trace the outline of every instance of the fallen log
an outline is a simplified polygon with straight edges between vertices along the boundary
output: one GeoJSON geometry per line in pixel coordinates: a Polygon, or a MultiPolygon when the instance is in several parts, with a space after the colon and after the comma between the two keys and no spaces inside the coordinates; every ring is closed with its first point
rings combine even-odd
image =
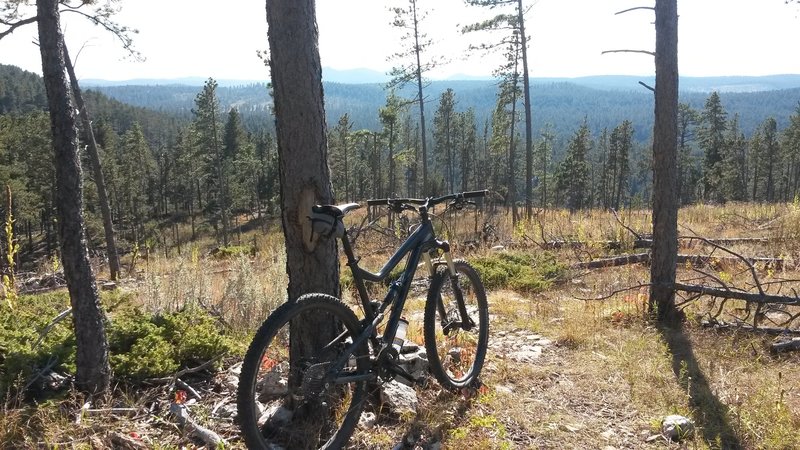
{"type": "Polygon", "coordinates": [[[800,337],[794,337],[796,338],[777,340],[771,344],[771,352],[776,353],[790,351],[800,350],[800,337]]]}
{"type": "MultiPolygon", "coordinates": [[[[730,264],[740,263],[744,261],[751,263],[749,264],[763,263],[777,270],[781,270],[785,261],[781,258],[757,257],[749,257],[743,258],[723,256],[689,255],[679,254],[677,257],[677,264],[686,264],[687,262],[696,266],[706,266],[713,262],[720,262],[730,264]]],[[[610,258],[599,259],[591,261],[575,263],[569,267],[572,269],[589,269],[620,266],[624,265],[650,262],[650,253],[638,253],[636,254],[626,255],[610,258]]]]}
{"type": "Polygon", "coordinates": [[[737,290],[718,288],[701,285],[695,285],[675,282],[672,287],[676,290],[723,298],[743,300],[748,302],[759,303],[764,303],[788,305],[800,305],[800,298],[794,297],[748,292],[737,290]]]}
{"type": "Polygon", "coordinates": [[[637,254],[626,255],[617,257],[593,260],[594,261],[580,262],[570,266],[571,269],[590,269],[610,267],[649,262],[651,257],[649,253],[641,253],[637,254]]]}
{"type": "Polygon", "coordinates": [[[702,326],[706,328],[712,328],[721,331],[737,331],[741,330],[750,332],[766,334],[779,336],[782,335],[795,335],[800,337],[800,330],[791,329],[779,327],[755,327],[749,324],[741,323],[720,322],[713,320],[706,320],[701,323],[702,326]]]}
{"type": "Polygon", "coordinates": [[[718,256],[696,255],[691,255],[679,254],[677,262],[681,264],[690,263],[697,266],[706,266],[713,262],[716,263],[736,264],[745,261],[751,264],[762,263],[776,270],[782,270],[784,263],[784,259],[780,258],[764,257],[744,257],[742,258],[730,256],[718,256]]]}
{"type": "MultiPolygon", "coordinates": [[[[546,250],[550,250],[568,248],[572,249],[591,248],[601,248],[611,250],[618,250],[626,247],[629,243],[622,241],[583,241],[561,240],[557,240],[553,241],[547,241],[539,245],[546,250]]],[[[631,248],[635,249],[646,248],[650,248],[652,245],[652,239],[637,239],[631,242],[631,248]]]]}

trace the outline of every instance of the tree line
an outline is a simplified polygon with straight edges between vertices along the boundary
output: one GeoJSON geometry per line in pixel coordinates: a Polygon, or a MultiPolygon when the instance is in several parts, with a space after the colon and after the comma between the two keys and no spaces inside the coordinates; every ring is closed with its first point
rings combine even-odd
{"type": "MultiPolygon", "coordinates": [[[[412,104],[392,90],[386,93],[385,104],[374,112],[380,127],[361,130],[346,112],[328,127],[329,162],[335,195],[339,201],[360,200],[372,197],[434,195],[452,191],[486,188],[494,192],[496,201],[511,207],[529,202],[535,208],[565,207],[570,209],[644,207],[652,194],[652,156],[645,144],[636,140],[633,122],[626,119],[611,127],[593,129],[588,115],[574,131],[559,134],[551,123],[540,127],[532,143],[530,179],[513,88],[499,85],[492,114],[481,121],[473,107],[461,108],[458,94],[451,88],[442,92],[433,104],[427,160],[422,157],[420,129],[412,104]],[[422,161],[429,165],[428,187],[422,186],[422,161]]],[[[174,247],[201,234],[212,233],[221,245],[228,245],[246,221],[277,213],[278,177],[276,140],[266,126],[254,130],[246,125],[247,113],[221,106],[217,83],[210,78],[195,96],[188,120],[125,105],[90,90],[86,98],[95,119],[94,130],[100,149],[114,222],[129,251],[137,245],[174,247]],[[178,223],[188,223],[190,236],[180,236],[178,223]]],[[[767,118],[748,136],[743,132],[740,115],[727,113],[720,94],[713,92],[700,109],[680,103],[678,179],[680,203],[743,201],[794,201],[800,187],[800,105],[780,129],[776,118],[767,118]]],[[[33,251],[35,234],[42,233],[46,252],[55,249],[53,175],[48,118],[34,96],[0,117],[0,182],[11,185],[19,236],[25,236],[28,250],[33,251]]],[[[98,243],[102,235],[94,185],[86,182],[89,235],[98,243]]]]}

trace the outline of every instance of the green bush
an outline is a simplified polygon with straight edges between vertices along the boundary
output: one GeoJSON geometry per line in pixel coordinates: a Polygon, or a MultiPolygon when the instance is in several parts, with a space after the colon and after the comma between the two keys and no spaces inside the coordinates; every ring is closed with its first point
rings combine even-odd
{"type": "MultiPolygon", "coordinates": [[[[117,378],[133,380],[170,375],[182,367],[194,367],[222,354],[241,353],[241,346],[226,336],[213,317],[200,308],[188,308],[182,312],[154,315],[129,306],[118,306],[128,301],[118,295],[103,294],[104,304],[113,303],[117,306],[107,327],[111,366],[117,378]]],[[[21,296],[13,309],[0,304],[0,392],[6,392],[16,380],[28,380],[33,373],[48,365],[58,372],[75,373],[75,342],[71,315],[58,322],[38,343],[41,333],[59,313],[70,307],[69,298],[65,291],[34,296],[21,296]]]]}
{"type": "Polygon", "coordinates": [[[53,368],[60,370],[75,371],[75,344],[71,316],[57,323],[40,341],[40,334],[56,316],[70,306],[68,295],[64,292],[34,296],[20,296],[12,309],[4,304],[0,306],[0,392],[5,392],[16,379],[27,379],[35,370],[46,366],[55,357],[53,368]]]}
{"type": "Polygon", "coordinates": [[[177,371],[179,365],[175,358],[175,350],[172,344],[159,334],[150,334],[140,338],[134,342],[127,352],[119,354],[111,354],[110,362],[116,376],[136,380],[153,377],[165,376],[177,371]]]}
{"type": "Polygon", "coordinates": [[[181,367],[193,367],[208,361],[221,354],[231,354],[237,352],[235,343],[223,334],[215,320],[205,311],[199,308],[187,308],[179,312],[151,315],[135,309],[121,312],[115,316],[109,329],[109,342],[112,352],[111,363],[116,376],[136,380],[146,378],[167,376],[181,367]]]}
{"type": "Polygon", "coordinates": [[[549,287],[563,276],[566,266],[557,262],[555,256],[549,252],[533,253],[511,252],[499,252],[472,259],[471,263],[481,275],[484,284],[488,289],[506,288],[525,293],[539,292],[549,287]]]}

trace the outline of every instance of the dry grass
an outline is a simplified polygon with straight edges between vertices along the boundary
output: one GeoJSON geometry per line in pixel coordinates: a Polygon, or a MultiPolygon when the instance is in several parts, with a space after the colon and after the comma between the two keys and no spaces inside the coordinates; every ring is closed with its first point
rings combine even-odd
{"type": "MultiPolygon", "coordinates": [[[[722,333],[700,328],[697,321],[708,307],[703,301],[686,309],[688,320],[681,329],[658,328],[647,319],[647,287],[623,291],[603,301],[589,300],[631,286],[646,284],[650,274],[643,265],[568,274],[566,280],[544,292],[524,295],[503,289],[490,292],[490,350],[483,374],[484,389],[456,394],[442,391],[436,384],[421,392],[417,416],[382,416],[373,429],[357,431],[352,441],[354,448],[386,449],[411,436],[423,450],[428,443],[441,442],[444,449],[612,448],[704,448],[792,449],[800,443],[800,358],[797,354],[773,355],[768,350],[769,338],[743,333],[722,333]],[[690,416],[700,428],[694,438],[681,446],[656,437],[661,419],[670,413],[690,416]],[[503,348],[534,333],[553,341],[536,361],[522,363],[509,358],[503,348]]],[[[285,299],[285,256],[277,231],[267,235],[257,234],[257,256],[219,260],[183,248],[183,257],[151,256],[127,289],[134,289],[142,305],[150,309],[172,310],[193,301],[215,311],[238,332],[250,334],[271,309],[285,299]]],[[[0,418],[0,442],[20,442],[19,447],[93,448],[93,437],[108,444],[110,433],[146,435],[149,448],[178,448],[187,444],[165,417],[147,413],[139,419],[86,419],[79,427],[74,424],[77,401],[73,399],[26,409],[8,400],[0,418]]],[[[800,213],[794,205],[729,205],[722,207],[692,207],[680,211],[681,234],[711,237],[769,237],[778,241],[767,246],[743,245],[734,250],[749,256],[782,256],[796,259],[800,251],[800,213]]],[[[570,215],[567,211],[539,212],[532,222],[513,227],[507,214],[490,217],[469,212],[443,218],[451,238],[458,243],[482,238],[474,230],[490,222],[497,231],[487,245],[521,243],[524,251],[539,252],[534,242],[549,240],[633,240],[609,213],[590,211],[570,215]]],[[[398,241],[388,236],[373,239],[363,235],[356,246],[367,268],[378,269],[398,241]]],[[[192,408],[204,425],[224,430],[231,449],[241,447],[231,423],[210,417],[210,410],[225,398],[216,394],[192,408]]],[[[409,338],[421,344],[421,311],[424,301],[419,295],[408,302],[409,338]]],[[[146,395],[115,398],[117,404],[149,408],[169,400],[165,389],[146,395]]],[[[644,234],[650,227],[649,212],[627,211],[619,215],[627,226],[644,234]]],[[[778,272],[759,271],[765,279],[800,279],[793,264],[778,272]]],[[[563,263],[590,256],[586,253],[563,249],[557,256],[563,263]]],[[[734,269],[717,267],[708,270],[716,274],[734,269]]],[[[252,234],[241,237],[243,242],[253,242],[252,234]]],[[[591,258],[601,253],[601,249],[591,249],[591,258]]],[[[682,277],[693,273],[682,267],[682,277]]]]}

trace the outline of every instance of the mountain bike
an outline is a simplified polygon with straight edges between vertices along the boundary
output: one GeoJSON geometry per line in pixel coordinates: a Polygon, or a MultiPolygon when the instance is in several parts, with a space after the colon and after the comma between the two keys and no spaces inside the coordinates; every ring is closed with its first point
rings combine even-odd
{"type": "Polygon", "coordinates": [[[431,207],[445,203],[450,208],[460,209],[473,203],[472,199],[485,196],[486,191],[473,191],[423,199],[393,198],[367,200],[369,206],[384,205],[397,215],[409,210],[418,216],[419,224],[376,274],[361,268],[343,223],[344,216],[361,206],[355,203],[313,206],[310,218],[314,232],[328,237],[340,239],[360,302],[361,316],[338,298],[320,293],[306,294],[275,309],[257,331],[243,361],[237,395],[239,424],[247,447],[253,449],[337,449],[345,446],[358,423],[374,387],[400,377],[408,383],[425,384],[427,376],[413,376],[400,365],[407,325],[403,312],[418,266],[427,271],[427,285],[423,322],[424,343],[430,371],[442,386],[451,390],[477,386],[488,345],[488,308],[485,290],[478,272],[465,261],[452,259],[449,242],[437,239],[431,219],[431,207]],[[405,259],[406,263],[401,275],[392,281],[382,301],[371,300],[365,282],[389,281],[392,271],[405,259]]]}

